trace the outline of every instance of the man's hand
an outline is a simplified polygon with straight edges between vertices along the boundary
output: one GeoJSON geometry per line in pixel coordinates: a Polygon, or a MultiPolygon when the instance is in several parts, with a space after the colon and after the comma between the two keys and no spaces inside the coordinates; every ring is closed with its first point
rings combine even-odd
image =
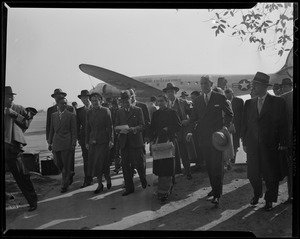
{"type": "Polygon", "coordinates": [[[50,143],[48,146],[48,150],[51,151],[52,151],[52,145],[50,143]]]}
{"type": "Polygon", "coordinates": [[[186,136],[186,141],[190,142],[192,139],[192,133],[188,133],[186,136]]]}
{"type": "Polygon", "coordinates": [[[168,127],[164,127],[163,129],[164,131],[168,131],[168,127]]]}
{"type": "Polygon", "coordinates": [[[86,148],[88,151],[89,147],[89,144],[86,144],[86,148]]]}
{"type": "Polygon", "coordinates": [[[243,149],[246,154],[247,152],[247,146],[243,146],[243,149]]]}
{"type": "Polygon", "coordinates": [[[109,149],[111,149],[114,145],[113,141],[109,141],[109,149]]]}
{"type": "Polygon", "coordinates": [[[186,127],[187,126],[189,125],[189,120],[182,120],[181,124],[182,122],[182,126],[186,127]]]}

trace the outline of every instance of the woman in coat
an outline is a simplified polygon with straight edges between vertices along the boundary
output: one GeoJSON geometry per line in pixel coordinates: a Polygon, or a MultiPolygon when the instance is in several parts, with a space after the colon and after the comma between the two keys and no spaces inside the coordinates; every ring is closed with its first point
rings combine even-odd
{"type": "MultiPolygon", "coordinates": [[[[181,127],[180,119],[176,111],[171,109],[167,107],[168,100],[165,95],[160,95],[157,99],[159,110],[155,111],[153,115],[150,127],[150,137],[152,144],[159,143],[163,143],[168,141],[173,142],[175,141],[175,133],[179,131],[181,127]]],[[[153,173],[158,176],[158,188],[157,192],[158,194],[158,198],[162,203],[166,201],[173,188],[172,177],[175,172],[175,154],[174,157],[167,158],[155,160],[153,160],[153,173]]]]}
{"type": "MultiPolygon", "coordinates": [[[[112,123],[111,114],[109,109],[101,106],[102,96],[98,93],[92,93],[89,97],[93,107],[87,112],[86,125],[86,146],[88,150],[88,171],[87,173],[89,178],[97,177],[98,181],[98,186],[94,193],[97,194],[103,191],[102,177],[105,163],[109,160],[109,151],[113,145],[113,128],[112,123]]],[[[111,187],[111,181],[110,176],[107,176],[107,188],[110,189],[111,187]]]]}

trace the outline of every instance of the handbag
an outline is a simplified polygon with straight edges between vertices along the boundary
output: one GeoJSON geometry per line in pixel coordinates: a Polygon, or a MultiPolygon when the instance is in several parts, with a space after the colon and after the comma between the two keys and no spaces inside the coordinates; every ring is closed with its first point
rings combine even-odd
{"type": "Polygon", "coordinates": [[[168,140],[167,142],[163,143],[157,143],[158,141],[158,137],[156,141],[151,147],[152,152],[153,160],[156,160],[170,158],[174,157],[175,153],[175,148],[173,143],[168,140]]]}

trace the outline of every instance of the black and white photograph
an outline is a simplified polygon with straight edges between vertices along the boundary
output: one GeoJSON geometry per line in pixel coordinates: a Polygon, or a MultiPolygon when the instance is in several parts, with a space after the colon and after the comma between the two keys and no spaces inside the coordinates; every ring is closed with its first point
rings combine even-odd
{"type": "Polygon", "coordinates": [[[124,230],[148,237],[152,233],[171,236],[204,235],[224,236],[233,235],[263,237],[299,237],[297,200],[296,137],[295,119],[293,66],[297,49],[294,35],[299,3],[287,2],[274,2],[242,4],[216,4],[177,8],[175,4],[164,7],[120,7],[116,4],[111,7],[67,4],[27,6],[2,2],[4,44],[2,48],[3,70],[2,74],[3,112],[3,188],[3,213],[2,236],[8,236],[26,229],[26,236],[50,230],[57,236],[65,230],[72,230],[71,236],[85,235],[83,230],[92,230],[94,235],[102,235],[100,231],[111,231],[111,236],[124,230]]]}

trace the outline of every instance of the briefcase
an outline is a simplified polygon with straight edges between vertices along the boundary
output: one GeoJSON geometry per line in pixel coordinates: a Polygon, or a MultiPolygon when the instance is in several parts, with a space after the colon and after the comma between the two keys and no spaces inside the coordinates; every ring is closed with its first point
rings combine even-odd
{"type": "Polygon", "coordinates": [[[40,173],[39,156],[39,152],[33,151],[31,152],[25,152],[20,155],[21,157],[22,162],[25,167],[28,171],[40,173]]]}
{"type": "Polygon", "coordinates": [[[41,174],[44,175],[58,175],[60,172],[56,165],[55,165],[53,157],[49,156],[48,156],[46,160],[41,160],[41,174]]]}
{"type": "Polygon", "coordinates": [[[162,159],[171,158],[175,156],[175,149],[173,143],[168,140],[167,142],[163,143],[157,143],[158,140],[156,140],[156,143],[152,145],[151,150],[152,148],[152,152],[153,160],[157,160],[162,159]]]}

